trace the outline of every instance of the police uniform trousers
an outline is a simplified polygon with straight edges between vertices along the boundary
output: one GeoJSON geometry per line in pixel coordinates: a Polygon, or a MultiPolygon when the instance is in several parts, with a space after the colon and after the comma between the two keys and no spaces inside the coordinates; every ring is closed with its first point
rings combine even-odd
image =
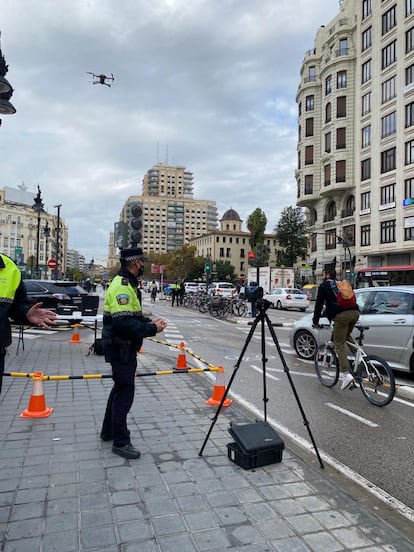
{"type": "Polygon", "coordinates": [[[110,358],[114,385],[109,395],[102,428],[102,433],[109,437],[113,437],[113,446],[120,447],[130,444],[130,433],[127,427],[127,416],[133,404],[135,388],[135,376],[137,364],[137,353],[136,346],[129,345],[122,349],[118,347],[112,347],[110,358]]]}
{"type": "Polygon", "coordinates": [[[3,377],[4,372],[5,362],[6,349],[1,347],[0,348],[0,393],[1,393],[3,377]]]}

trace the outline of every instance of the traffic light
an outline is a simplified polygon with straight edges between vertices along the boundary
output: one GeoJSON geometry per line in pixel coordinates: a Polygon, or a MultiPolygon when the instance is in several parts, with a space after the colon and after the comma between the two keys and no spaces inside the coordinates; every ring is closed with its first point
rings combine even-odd
{"type": "Polygon", "coordinates": [[[128,240],[129,244],[133,247],[141,244],[142,238],[142,209],[141,204],[137,202],[129,203],[128,210],[128,240]]]}
{"type": "Polygon", "coordinates": [[[248,264],[251,266],[256,266],[256,257],[254,252],[249,252],[248,255],[248,264]]]}
{"type": "Polygon", "coordinates": [[[114,242],[117,247],[121,249],[127,248],[128,244],[128,227],[127,223],[121,221],[114,223],[114,242]]]}

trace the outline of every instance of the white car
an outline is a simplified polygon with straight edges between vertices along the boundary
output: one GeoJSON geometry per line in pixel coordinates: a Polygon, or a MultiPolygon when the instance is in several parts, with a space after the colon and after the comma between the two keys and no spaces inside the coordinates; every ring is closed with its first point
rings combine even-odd
{"type": "Polygon", "coordinates": [[[263,299],[269,301],[272,305],[272,307],[280,310],[285,309],[290,309],[292,308],[301,310],[304,313],[309,305],[309,299],[307,294],[299,289],[281,288],[274,288],[270,293],[264,294],[263,299]]]}
{"type": "Polygon", "coordinates": [[[214,282],[208,286],[208,293],[211,295],[219,295],[225,297],[232,297],[238,292],[233,284],[226,282],[214,282]]]}
{"type": "Polygon", "coordinates": [[[184,283],[185,293],[197,293],[199,290],[199,284],[196,282],[186,282],[184,283]]]}

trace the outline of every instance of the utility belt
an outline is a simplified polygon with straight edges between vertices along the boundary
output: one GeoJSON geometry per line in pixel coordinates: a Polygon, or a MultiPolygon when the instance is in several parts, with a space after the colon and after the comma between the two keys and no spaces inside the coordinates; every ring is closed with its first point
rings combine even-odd
{"type": "Polygon", "coordinates": [[[120,359],[122,363],[128,363],[130,360],[132,355],[136,355],[137,348],[136,343],[130,340],[124,340],[120,338],[116,337],[112,337],[110,342],[106,341],[104,344],[104,353],[106,362],[111,362],[111,353],[118,353],[120,359]]]}

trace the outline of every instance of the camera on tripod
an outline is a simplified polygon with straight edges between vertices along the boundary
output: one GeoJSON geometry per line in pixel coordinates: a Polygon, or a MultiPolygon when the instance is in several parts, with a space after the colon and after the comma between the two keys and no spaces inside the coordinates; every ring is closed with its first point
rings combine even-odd
{"type": "Polygon", "coordinates": [[[266,312],[272,304],[271,302],[265,299],[261,298],[256,301],[256,308],[261,312],[266,312]]]}

